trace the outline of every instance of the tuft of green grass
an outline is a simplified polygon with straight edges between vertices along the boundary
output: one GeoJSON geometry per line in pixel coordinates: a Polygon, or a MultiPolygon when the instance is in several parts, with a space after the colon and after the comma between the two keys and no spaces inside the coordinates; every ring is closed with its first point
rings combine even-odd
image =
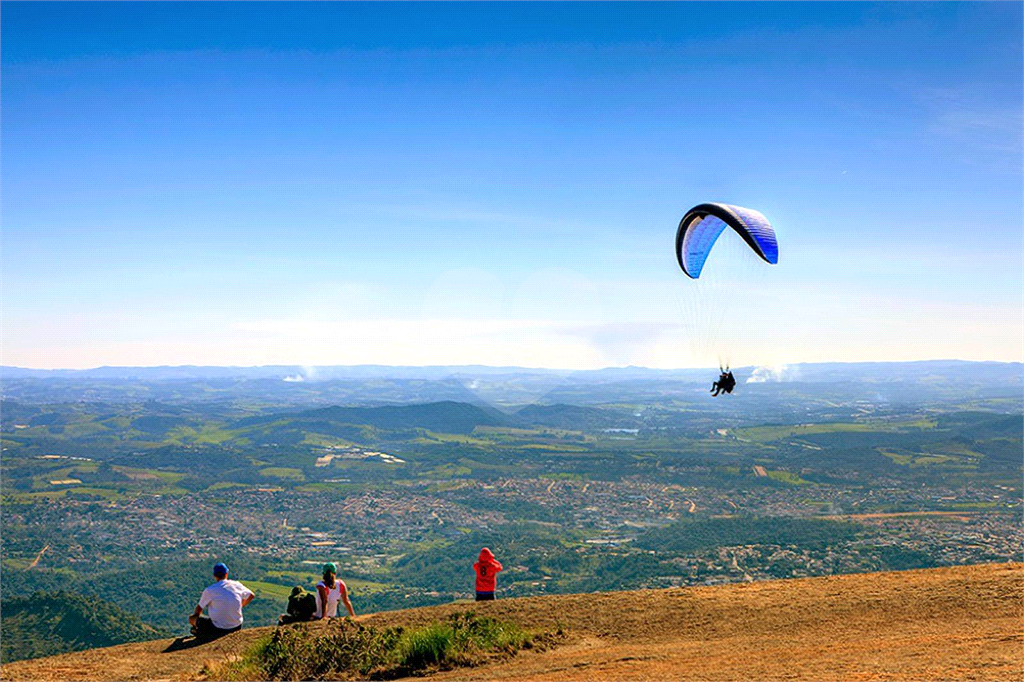
{"type": "Polygon", "coordinates": [[[535,636],[513,623],[486,617],[478,617],[472,611],[453,614],[447,622],[440,622],[405,632],[399,641],[399,665],[411,672],[434,666],[444,667],[471,666],[492,655],[513,655],[523,648],[532,648],[535,636]]]}
{"type": "Polygon", "coordinates": [[[420,669],[452,660],[455,647],[454,629],[443,623],[437,623],[406,633],[400,642],[400,658],[401,664],[412,669],[420,669]]]}
{"type": "Polygon", "coordinates": [[[209,664],[203,672],[210,678],[233,680],[389,679],[418,674],[429,670],[471,666],[496,656],[510,656],[541,643],[552,643],[563,634],[531,633],[512,623],[464,612],[455,614],[448,619],[417,628],[375,628],[339,619],[328,622],[325,627],[299,624],[277,628],[273,635],[262,640],[244,654],[219,664],[209,664]]]}

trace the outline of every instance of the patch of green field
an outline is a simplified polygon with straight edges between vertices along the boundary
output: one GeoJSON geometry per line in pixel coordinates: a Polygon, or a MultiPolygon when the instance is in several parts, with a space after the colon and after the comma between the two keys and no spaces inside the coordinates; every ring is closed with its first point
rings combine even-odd
{"type": "Polygon", "coordinates": [[[471,435],[440,433],[429,431],[425,431],[425,438],[419,438],[414,440],[418,441],[448,443],[455,443],[471,445],[484,446],[494,445],[493,441],[474,437],[471,435]]]}
{"type": "Polygon", "coordinates": [[[20,503],[30,503],[42,499],[58,499],[65,496],[67,489],[62,490],[34,492],[14,492],[5,494],[5,502],[9,502],[13,504],[20,503]]]}
{"type": "Polygon", "coordinates": [[[903,454],[883,449],[879,449],[879,453],[890,459],[897,464],[906,466],[911,464],[914,459],[912,455],[903,454]]]}
{"type": "Polygon", "coordinates": [[[275,478],[283,480],[303,481],[307,480],[304,474],[300,469],[295,468],[281,467],[268,467],[260,470],[260,474],[265,477],[275,478]]]}
{"type": "Polygon", "coordinates": [[[796,474],[782,470],[768,470],[766,471],[768,478],[790,485],[807,485],[811,482],[801,478],[796,474]]]}
{"type": "MultiPolygon", "coordinates": [[[[81,475],[95,473],[99,466],[95,463],[85,463],[66,466],[66,461],[56,460],[61,462],[64,466],[60,468],[50,470],[42,474],[33,476],[32,483],[32,487],[33,491],[40,490],[48,490],[54,488],[50,481],[53,480],[76,479],[81,475]]],[[[55,460],[41,460],[42,464],[43,463],[55,460]]]]}
{"type": "Polygon", "coordinates": [[[887,457],[897,464],[904,466],[922,466],[942,464],[953,462],[960,463],[961,458],[953,455],[940,453],[930,453],[900,452],[879,448],[878,451],[883,455],[887,457]]]}
{"type": "MultiPolygon", "coordinates": [[[[985,455],[981,453],[971,450],[966,444],[954,441],[948,441],[934,447],[941,451],[936,454],[952,455],[962,457],[978,459],[984,459],[985,455]]],[[[992,439],[993,441],[1000,440],[1014,442],[1009,439],[992,439]]]]}
{"type": "Polygon", "coordinates": [[[166,441],[181,445],[188,444],[220,444],[229,441],[238,436],[239,432],[224,430],[215,425],[205,424],[199,429],[193,427],[185,426],[176,427],[167,433],[166,441]]]}
{"type": "Polygon", "coordinates": [[[465,466],[449,463],[437,467],[429,472],[434,476],[448,478],[453,477],[468,476],[472,473],[472,469],[465,466]]]}
{"type": "Polygon", "coordinates": [[[130,417],[124,416],[120,416],[107,419],[100,422],[110,428],[124,431],[130,429],[132,421],[130,417]]]}
{"type": "Polygon", "coordinates": [[[66,438],[80,438],[92,436],[103,433],[107,433],[111,430],[99,422],[78,422],[65,425],[62,436],[66,438]]]}
{"type": "Polygon", "coordinates": [[[356,484],[348,482],[310,482],[296,487],[295,490],[302,492],[347,491],[357,491],[362,489],[361,484],[356,484]]]}
{"type": "Polygon", "coordinates": [[[934,454],[929,454],[914,458],[914,465],[937,464],[957,460],[957,458],[948,455],[934,454]]]}
{"type": "Polygon", "coordinates": [[[957,503],[946,505],[947,509],[959,511],[982,511],[994,509],[1002,506],[1002,503],[996,502],[974,502],[970,503],[957,503]]]}
{"type": "Polygon", "coordinates": [[[482,426],[476,426],[471,433],[489,436],[510,436],[516,438],[529,438],[538,436],[542,434],[542,430],[507,427],[482,426]]]}
{"type": "Polygon", "coordinates": [[[527,443],[519,446],[523,450],[539,450],[557,452],[571,452],[575,453],[582,452],[588,452],[588,448],[581,446],[560,443],[554,444],[527,443]]]}
{"type": "Polygon", "coordinates": [[[732,430],[736,436],[759,442],[768,442],[805,435],[833,433],[899,432],[913,429],[920,430],[934,428],[936,424],[935,420],[920,419],[911,421],[901,422],[868,421],[860,422],[845,422],[751,427],[743,427],[732,430]]]}
{"type": "Polygon", "coordinates": [[[935,428],[937,426],[937,422],[933,419],[922,418],[905,422],[898,422],[892,425],[897,430],[918,429],[923,430],[935,428]]]}
{"type": "Polygon", "coordinates": [[[124,466],[113,466],[113,470],[121,473],[134,481],[158,481],[163,483],[172,484],[176,483],[185,477],[185,473],[164,471],[153,469],[136,468],[124,466]]]}
{"type": "Polygon", "coordinates": [[[3,559],[2,566],[4,569],[19,570],[24,570],[28,568],[32,560],[28,558],[12,558],[3,559]]]}
{"type": "Polygon", "coordinates": [[[459,482],[455,481],[437,481],[430,484],[427,489],[430,493],[444,492],[461,489],[467,486],[467,483],[463,481],[459,482]]]}
{"type": "Polygon", "coordinates": [[[256,593],[258,597],[262,597],[269,596],[270,598],[282,601],[287,601],[292,588],[287,586],[266,582],[244,580],[243,584],[256,593]]]}
{"type": "MultiPolygon", "coordinates": [[[[64,491],[67,493],[71,493],[93,495],[102,497],[108,500],[114,501],[128,499],[125,494],[115,489],[91,486],[78,486],[64,491]]],[[[183,490],[182,492],[187,492],[183,490]]]]}

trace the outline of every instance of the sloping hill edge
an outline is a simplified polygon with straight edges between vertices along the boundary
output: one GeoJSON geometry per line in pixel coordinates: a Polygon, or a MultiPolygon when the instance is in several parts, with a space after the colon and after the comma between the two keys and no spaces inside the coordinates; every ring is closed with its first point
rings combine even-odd
{"type": "MultiPolygon", "coordinates": [[[[527,628],[551,631],[561,626],[570,634],[565,645],[540,653],[524,652],[512,659],[480,667],[439,673],[434,677],[461,679],[834,679],[838,680],[895,679],[1024,679],[1024,638],[1020,629],[1024,613],[1024,563],[1000,563],[899,572],[859,574],[714,586],[510,599],[480,604],[455,604],[360,616],[361,623],[377,626],[425,624],[467,610],[514,621],[527,628]]],[[[0,667],[0,680],[126,680],[199,679],[204,661],[219,661],[242,652],[273,629],[251,628],[199,647],[167,652],[172,640],[130,644],[8,664],[0,667]]]]}

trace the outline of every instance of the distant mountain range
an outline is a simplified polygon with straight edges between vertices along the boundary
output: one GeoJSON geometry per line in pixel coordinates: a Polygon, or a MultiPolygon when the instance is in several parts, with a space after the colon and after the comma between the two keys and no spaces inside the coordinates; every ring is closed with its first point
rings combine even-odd
{"type": "MultiPolygon", "coordinates": [[[[447,366],[399,366],[377,365],[325,366],[272,365],[251,367],[217,366],[102,367],[87,369],[33,369],[0,365],[0,376],[6,379],[37,378],[98,379],[156,381],[215,379],[271,379],[296,383],[378,378],[434,381],[453,378],[544,377],[600,382],[648,379],[704,382],[715,368],[664,369],[629,366],[577,371],[571,370],[473,365],[447,366]]],[[[832,381],[848,379],[867,379],[912,378],[937,373],[981,372],[998,374],[1023,372],[1024,364],[1017,362],[942,360],[904,362],[804,363],[767,367],[738,367],[735,372],[766,381],[832,381]]]]}
{"type": "MultiPolygon", "coordinates": [[[[825,404],[864,401],[878,404],[935,403],[979,406],[981,401],[999,400],[1017,404],[1024,388],[1024,365],[1018,363],[940,360],[915,362],[823,363],[733,369],[740,386],[728,400],[709,401],[707,394],[718,368],[671,370],[629,367],[572,372],[529,368],[472,366],[430,367],[344,366],[306,368],[297,366],[239,367],[107,367],[84,370],[42,370],[0,367],[0,398],[29,404],[94,403],[227,404],[259,410],[282,407],[309,408],[335,406],[360,407],[448,402],[464,403],[509,414],[529,405],[661,405],[671,407],[685,403],[701,410],[726,411],[740,409],[749,417],[752,409],[763,410],[765,418],[775,419],[804,410],[810,397],[825,404]]],[[[523,414],[531,423],[558,426],[566,421],[547,414],[539,420],[523,414]]],[[[612,419],[607,428],[621,426],[612,419]]]]}

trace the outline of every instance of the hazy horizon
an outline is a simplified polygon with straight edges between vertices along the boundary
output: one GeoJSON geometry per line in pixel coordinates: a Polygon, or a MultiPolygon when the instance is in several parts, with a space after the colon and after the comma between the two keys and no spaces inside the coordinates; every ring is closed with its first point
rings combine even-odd
{"type": "MultiPolygon", "coordinates": [[[[103,370],[185,370],[189,369],[234,370],[307,370],[311,375],[323,370],[416,370],[477,369],[492,371],[530,371],[560,373],[595,373],[618,370],[631,370],[669,373],[714,370],[714,366],[654,367],[639,365],[617,365],[580,369],[560,367],[472,364],[437,364],[407,365],[372,363],[358,364],[306,365],[295,363],[270,363],[262,365],[102,365],[87,367],[32,367],[4,364],[0,364],[0,370],[15,370],[31,372],[79,372],[84,373],[103,370]]],[[[806,362],[786,363],[774,365],[734,365],[733,369],[768,370],[805,366],[959,364],[988,364],[1023,365],[1021,360],[972,360],[953,358],[930,358],[917,360],[806,362]]]]}

